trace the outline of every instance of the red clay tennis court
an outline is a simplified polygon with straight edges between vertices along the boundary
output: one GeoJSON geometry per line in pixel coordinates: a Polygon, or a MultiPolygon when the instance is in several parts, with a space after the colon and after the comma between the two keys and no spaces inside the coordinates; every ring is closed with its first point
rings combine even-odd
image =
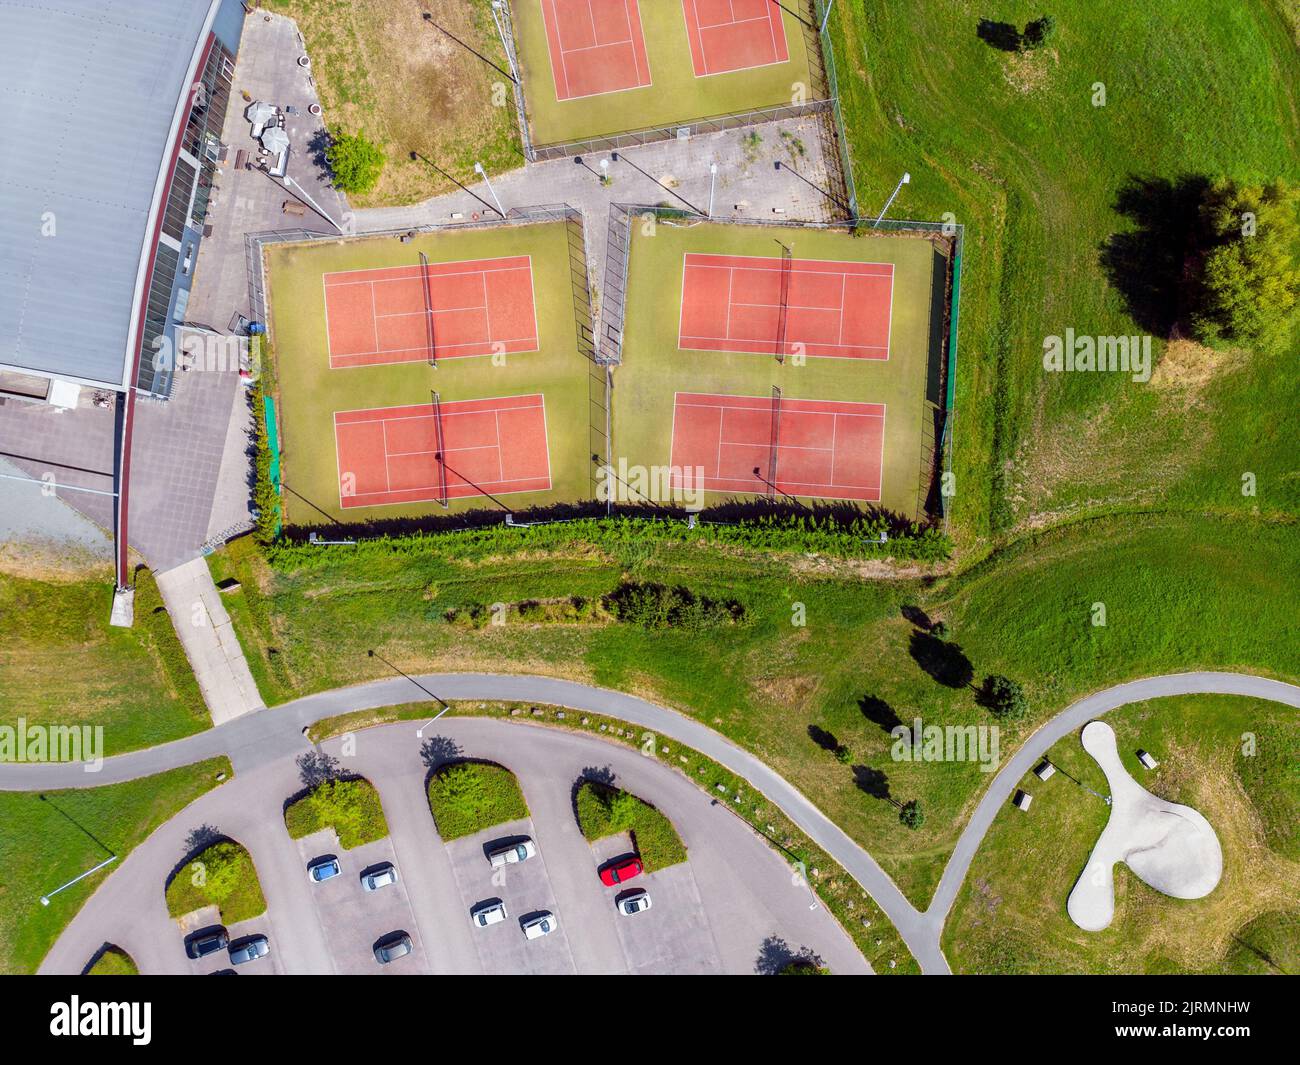
{"type": "Polygon", "coordinates": [[[332,369],[430,359],[431,348],[436,359],[539,350],[531,260],[528,255],[496,259],[439,263],[325,273],[324,282],[329,362],[332,369]]]}
{"type": "Polygon", "coordinates": [[[699,77],[770,65],[787,61],[789,57],[786,35],[780,7],[774,0],[682,0],[695,76],[699,77]]]}
{"type": "Polygon", "coordinates": [[[883,360],[888,358],[894,269],[892,264],[845,262],[689,253],[685,254],[678,345],[684,349],[786,355],[802,353],[808,356],[883,360]]]}
{"type": "Polygon", "coordinates": [[[643,87],[652,84],[637,0],[541,0],[541,4],[557,98],[562,101],[643,87]]]}
{"type": "Polygon", "coordinates": [[[671,454],[672,484],[675,488],[699,486],[684,469],[701,468],[704,490],[729,493],[768,494],[774,490],[788,495],[831,500],[880,501],[881,493],[885,407],[881,404],[686,393],[676,393],[671,454]]]}
{"type": "Polygon", "coordinates": [[[341,507],[348,508],[437,501],[486,494],[498,495],[551,489],[544,399],[542,394],[341,412],[334,413],[341,507]]]}

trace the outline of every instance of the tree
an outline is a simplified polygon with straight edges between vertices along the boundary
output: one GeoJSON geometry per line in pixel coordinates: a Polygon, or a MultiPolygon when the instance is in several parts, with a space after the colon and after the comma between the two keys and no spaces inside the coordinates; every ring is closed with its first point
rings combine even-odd
{"type": "Polygon", "coordinates": [[[1296,219],[1300,190],[1277,181],[1267,186],[1243,186],[1226,179],[1208,187],[1199,211],[1204,251],[1199,280],[1193,295],[1192,328],[1205,343],[1218,340],[1257,341],[1283,324],[1300,301],[1300,269],[1295,250],[1300,241],[1300,220],[1296,219]]]}
{"type": "Polygon", "coordinates": [[[1001,675],[990,675],[985,679],[980,701],[998,717],[1007,720],[1017,720],[1023,717],[1028,709],[1028,703],[1022,687],[1015,681],[1001,675]]]}
{"type": "Polygon", "coordinates": [[[1054,40],[1057,30],[1056,19],[1050,15],[1044,15],[1039,18],[1028,22],[1020,38],[1021,51],[1035,50],[1047,46],[1054,40]]]}
{"type": "Polygon", "coordinates": [[[917,830],[924,824],[925,816],[920,801],[914,799],[903,804],[899,811],[899,819],[901,823],[910,829],[917,830]]]}
{"type": "Polygon", "coordinates": [[[330,143],[326,150],[326,159],[332,173],[335,186],[344,192],[364,194],[375,187],[385,162],[385,156],[381,148],[366,137],[363,133],[349,134],[336,129],[331,136],[330,143]]]}

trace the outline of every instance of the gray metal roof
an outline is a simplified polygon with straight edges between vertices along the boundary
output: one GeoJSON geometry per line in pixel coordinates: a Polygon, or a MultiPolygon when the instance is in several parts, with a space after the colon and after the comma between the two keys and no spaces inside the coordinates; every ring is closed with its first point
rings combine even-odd
{"type": "Polygon", "coordinates": [[[170,127],[210,6],[210,0],[0,0],[0,195],[0,364],[120,386],[128,374],[127,348],[136,278],[157,176],[170,145],[170,127]],[[42,235],[43,222],[52,217],[55,236],[42,235]]]}

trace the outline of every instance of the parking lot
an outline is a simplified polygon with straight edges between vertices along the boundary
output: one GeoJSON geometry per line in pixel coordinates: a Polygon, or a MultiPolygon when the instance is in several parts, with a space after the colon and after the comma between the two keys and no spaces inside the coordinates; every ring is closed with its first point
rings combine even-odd
{"type": "Polygon", "coordinates": [[[333,830],[324,830],[296,840],[304,877],[310,883],[313,904],[337,972],[345,974],[400,974],[404,971],[429,972],[429,964],[405,884],[399,870],[397,882],[371,891],[363,890],[362,874],[386,863],[397,864],[392,842],[388,837],[350,850],[342,849],[333,830]],[[374,957],[374,943],[393,931],[406,931],[412,938],[413,952],[388,964],[379,964],[374,957]],[[322,882],[311,882],[307,870],[310,863],[325,856],[337,857],[342,873],[322,882]]]}
{"type": "Polygon", "coordinates": [[[475,947],[485,973],[572,974],[577,971],[568,937],[567,922],[561,919],[555,931],[538,939],[526,940],[521,922],[544,911],[555,914],[560,911],[542,853],[521,862],[492,869],[487,854],[505,845],[536,837],[536,831],[530,818],[499,825],[479,834],[453,841],[446,845],[464,905],[463,920],[471,925],[471,911],[490,901],[504,902],[508,916],[500,923],[484,927],[472,926],[475,947]]]}

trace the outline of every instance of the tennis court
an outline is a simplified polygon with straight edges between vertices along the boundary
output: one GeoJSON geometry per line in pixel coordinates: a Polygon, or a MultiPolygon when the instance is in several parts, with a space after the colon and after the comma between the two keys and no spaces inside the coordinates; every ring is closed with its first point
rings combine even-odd
{"type": "Polygon", "coordinates": [[[702,77],[786,62],[789,57],[786,35],[780,7],[774,0],[682,0],[695,77],[702,77]]]}
{"type": "Polygon", "coordinates": [[[894,271],[893,264],[689,253],[684,258],[678,345],[682,349],[778,355],[803,354],[810,357],[885,360],[889,357],[894,271]]]}
{"type": "Polygon", "coordinates": [[[638,4],[637,0],[541,0],[557,100],[563,101],[644,87],[652,83],[638,4]]]}
{"type": "Polygon", "coordinates": [[[331,369],[539,350],[531,257],[520,255],[497,259],[437,263],[324,273],[324,286],[329,364],[331,369]]]}
{"type": "Polygon", "coordinates": [[[340,506],[345,509],[549,490],[551,481],[544,397],[531,395],[336,412],[333,419],[337,447],[340,506]]]}
{"type": "Polygon", "coordinates": [[[885,412],[884,404],[814,400],[782,399],[777,391],[770,397],[733,396],[708,393],[675,393],[671,459],[672,487],[690,488],[682,482],[685,469],[696,468],[703,470],[703,489],[716,492],[762,494],[778,493],[823,499],[875,502],[881,498],[885,412]]]}

